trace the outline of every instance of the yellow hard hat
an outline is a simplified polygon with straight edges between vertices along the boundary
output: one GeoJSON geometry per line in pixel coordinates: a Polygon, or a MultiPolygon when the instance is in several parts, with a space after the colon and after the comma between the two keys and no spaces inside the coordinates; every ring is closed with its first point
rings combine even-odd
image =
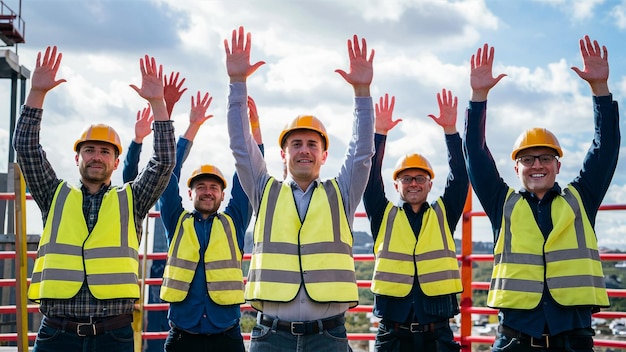
{"type": "Polygon", "coordinates": [[[105,124],[93,124],[88,127],[82,134],[80,138],[75,142],[74,149],[77,153],[79,150],[79,145],[84,142],[91,141],[97,141],[109,143],[113,145],[117,148],[118,155],[122,153],[122,147],[119,135],[117,133],[113,128],[105,124]]]}
{"type": "Polygon", "coordinates": [[[226,179],[224,177],[221,171],[217,167],[213,165],[206,164],[202,165],[193,171],[190,177],[187,182],[187,186],[191,189],[192,182],[199,177],[204,176],[213,176],[219,179],[223,184],[223,188],[225,189],[227,185],[226,179]]]}
{"type": "Polygon", "coordinates": [[[299,115],[293,120],[285,126],[278,139],[279,145],[282,148],[286,138],[289,133],[295,130],[301,129],[305,129],[315,131],[319,133],[322,137],[325,143],[324,150],[327,150],[329,145],[329,139],[327,135],[326,130],[324,126],[321,121],[314,116],[310,115],[299,115]]]}
{"type": "Polygon", "coordinates": [[[513,146],[513,150],[510,157],[515,160],[518,153],[523,150],[534,147],[548,147],[554,149],[557,153],[559,157],[563,157],[563,153],[559,143],[555,135],[547,129],[535,127],[528,129],[520,134],[513,146]]]}
{"type": "Polygon", "coordinates": [[[433,169],[431,165],[427,159],[423,156],[419,154],[413,153],[415,154],[408,154],[399,159],[396,165],[395,169],[393,173],[393,180],[397,180],[398,174],[405,170],[414,168],[421,169],[427,172],[432,180],[435,176],[433,169]]]}

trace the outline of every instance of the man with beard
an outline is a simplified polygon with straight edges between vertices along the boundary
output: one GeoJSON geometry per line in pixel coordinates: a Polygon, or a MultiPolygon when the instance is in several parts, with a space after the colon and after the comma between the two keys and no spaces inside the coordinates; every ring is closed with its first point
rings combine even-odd
{"type": "MultiPolygon", "coordinates": [[[[171,327],[165,343],[165,352],[211,351],[245,351],[239,325],[240,304],[244,302],[241,264],[245,235],[253,210],[235,172],[232,183],[231,199],[223,212],[218,211],[223,200],[227,182],[221,171],[213,165],[202,165],[193,171],[187,182],[189,199],[193,201],[194,210],[190,212],[184,209],[179,191],[179,178],[182,166],[200,126],[213,115],[205,115],[212,99],[207,92],[202,99],[199,91],[196,100],[192,97],[189,127],[177,143],[177,162],[167,188],[159,200],[162,221],[166,230],[169,247],[167,263],[164,272],[160,295],[161,299],[170,303],[168,317],[171,327]]],[[[252,132],[258,145],[262,150],[260,128],[254,103],[250,97],[248,102],[252,132]]]]}
{"type": "Polygon", "coordinates": [[[139,95],[148,101],[154,114],[154,153],[146,168],[133,182],[118,188],[111,185],[112,172],[117,169],[122,148],[119,136],[112,127],[104,124],[91,125],[74,144],[75,160],[80,172],[80,185],[74,186],[58,178],[39,142],[44,98],[49,91],[66,80],[55,78],[63,56],[56,47],[48,47],[43,55],[39,52],[31,83],[31,88],[17,124],[13,142],[18,161],[32,196],[42,212],[44,227],[28,293],[28,298],[40,304],[40,310],[44,315],[33,351],[66,351],[79,350],[133,352],[134,346],[131,323],[135,300],[139,298],[138,271],[138,247],[141,235],[140,224],[167,184],[175,162],[175,145],[174,128],[166,109],[163,94],[162,68],[150,57],[141,58],[142,88],[130,85],[139,95]]]}

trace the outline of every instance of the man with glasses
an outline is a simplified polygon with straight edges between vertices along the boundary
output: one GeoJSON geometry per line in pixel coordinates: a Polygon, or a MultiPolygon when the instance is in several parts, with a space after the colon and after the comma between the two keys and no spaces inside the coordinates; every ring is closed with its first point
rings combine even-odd
{"type": "Polygon", "coordinates": [[[421,154],[408,154],[400,158],[393,173],[394,186],[401,199],[399,206],[386,199],[381,172],[387,133],[401,121],[391,119],[396,98],[385,95],[375,107],[375,154],[372,159],[372,166],[363,199],[375,244],[376,263],[371,288],[375,296],[374,314],[382,319],[379,325],[375,345],[376,351],[424,351],[428,352],[459,351],[460,345],[455,342],[448,320],[459,312],[456,294],[462,291],[454,240],[452,235],[462,213],[469,186],[469,182],[463,158],[461,138],[456,128],[457,107],[458,99],[444,89],[438,96],[440,116],[428,115],[443,128],[448,149],[449,174],[447,178],[444,194],[430,205],[427,201],[435,174],[429,161],[421,154]]]}
{"type": "Polygon", "coordinates": [[[522,189],[517,192],[501,179],[485,140],[487,93],[506,75],[492,76],[494,49],[486,44],[471,59],[471,81],[472,95],[467,114],[464,151],[469,175],[474,189],[492,225],[494,236],[494,265],[487,305],[499,309],[499,322],[498,335],[493,346],[494,351],[506,348],[510,352],[540,350],[593,351],[592,313],[609,306],[594,228],[597,211],[609,186],[617,164],[620,141],[618,106],[613,100],[607,84],[609,71],[607,49],[585,36],[579,43],[585,69],[571,68],[590,85],[593,98],[594,124],[594,137],[578,176],[563,189],[555,180],[561,166],[562,149],[555,135],[543,128],[532,128],[523,132],[515,142],[511,157],[515,162],[514,168],[522,184],[522,189]]]}

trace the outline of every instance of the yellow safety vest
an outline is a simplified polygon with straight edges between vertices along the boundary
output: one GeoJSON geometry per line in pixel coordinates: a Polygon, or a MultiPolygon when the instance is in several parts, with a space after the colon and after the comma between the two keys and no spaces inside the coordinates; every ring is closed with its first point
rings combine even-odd
{"type": "MultiPolygon", "coordinates": [[[[235,226],[230,216],[223,214],[218,214],[213,218],[209,241],[204,254],[204,264],[207,291],[212,301],[220,305],[231,305],[244,303],[243,289],[244,291],[243,277],[241,268],[242,254],[238,247],[235,226]]],[[[160,295],[161,299],[170,302],[182,302],[186,297],[200,259],[200,246],[194,224],[195,220],[191,213],[185,212],[179,218],[173,239],[169,247],[167,263],[164,272],[160,295]]]]}
{"type": "Polygon", "coordinates": [[[428,296],[438,296],[462,292],[462,287],[454,240],[447,224],[443,202],[440,197],[424,214],[420,231],[418,235],[419,242],[416,238],[403,208],[395,206],[388,202],[374,247],[376,259],[371,289],[374,294],[396,297],[405,297],[410,294],[416,273],[422,291],[428,296]]]}
{"type": "Polygon", "coordinates": [[[510,189],[504,205],[502,227],[494,251],[494,264],[491,285],[488,295],[488,306],[496,308],[533,309],[539,304],[546,284],[552,297],[562,306],[589,306],[608,307],[609,303],[594,230],[588,218],[577,190],[573,187],[566,187],[561,195],[554,198],[551,207],[553,227],[546,240],[542,235],[527,201],[518,193],[510,189]]]}
{"type": "Polygon", "coordinates": [[[60,299],[67,299],[76,295],[86,278],[87,284],[93,296],[99,299],[132,298],[139,298],[138,273],[138,240],[134,222],[132,191],[128,183],[121,188],[114,187],[107,191],[103,198],[98,216],[98,220],[90,233],[82,213],[83,195],[80,189],[62,182],[56,190],[39,245],[37,257],[34,265],[31,284],[28,290],[28,298],[38,303],[41,298],[60,299]]]}
{"type": "Polygon", "coordinates": [[[344,209],[341,195],[335,180],[329,180],[319,183],[314,190],[303,223],[300,219],[290,186],[270,178],[265,188],[258,213],[254,231],[254,245],[245,293],[245,298],[257,309],[262,309],[258,301],[288,302],[294,299],[302,283],[310,298],[317,302],[341,302],[356,306],[358,302],[358,291],[352,253],[353,236],[344,209]]]}

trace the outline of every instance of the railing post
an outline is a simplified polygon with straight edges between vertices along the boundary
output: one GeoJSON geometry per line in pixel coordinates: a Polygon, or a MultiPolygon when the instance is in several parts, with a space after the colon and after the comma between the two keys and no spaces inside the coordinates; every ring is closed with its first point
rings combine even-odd
{"type": "Polygon", "coordinates": [[[14,172],[15,212],[15,249],[16,253],[15,268],[15,272],[16,282],[15,286],[16,292],[16,324],[18,337],[17,342],[18,352],[28,352],[28,330],[27,291],[27,284],[28,269],[26,225],[26,200],[25,191],[26,187],[25,182],[18,164],[14,162],[13,167],[14,172]]]}
{"type": "Polygon", "coordinates": [[[469,214],[472,210],[472,189],[470,185],[467,195],[462,218],[462,224],[461,277],[463,288],[461,295],[461,319],[460,340],[463,352],[471,352],[472,348],[472,344],[466,340],[466,337],[471,336],[472,332],[472,327],[471,312],[465,309],[471,308],[473,303],[472,296],[472,283],[473,279],[472,274],[472,263],[470,256],[473,250],[472,231],[472,218],[469,214]]]}

